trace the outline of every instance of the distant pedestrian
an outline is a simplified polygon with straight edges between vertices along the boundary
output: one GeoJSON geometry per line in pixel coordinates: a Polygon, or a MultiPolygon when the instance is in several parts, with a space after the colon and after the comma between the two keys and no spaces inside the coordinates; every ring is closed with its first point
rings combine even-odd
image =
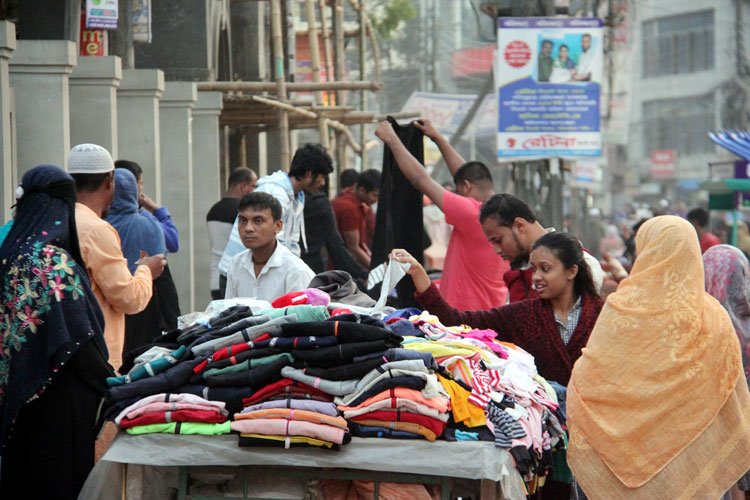
{"type": "Polygon", "coordinates": [[[254,191],[257,186],[258,175],[247,167],[236,167],[231,173],[228,180],[228,189],[222,198],[211,207],[206,217],[212,254],[210,282],[211,294],[213,300],[223,299],[226,287],[226,273],[220,274],[218,267],[225,249],[229,240],[233,225],[237,216],[240,199],[244,196],[254,191]]]}
{"type": "MultiPolygon", "coordinates": [[[[155,219],[143,216],[138,213],[138,187],[135,178],[128,169],[115,168],[115,197],[105,220],[117,230],[120,239],[123,255],[127,259],[129,271],[135,272],[143,251],[148,255],[164,255],[166,251],[162,229],[155,219]]],[[[125,318],[125,333],[123,351],[123,356],[133,349],[151,343],[153,339],[164,331],[170,331],[177,328],[177,319],[180,315],[177,291],[168,266],[165,266],[163,273],[152,281],[153,291],[146,309],[136,314],[127,314],[125,318]]]]}
{"type": "Polygon", "coordinates": [[[326,187],[322,188],[306,197],[304,209],[304,215],[307,245],[301,257],[316,275],[327,271],[328,265],[321,252],[325,248],[332,264],[334,269],[346,271],[354,278],[359,280],[363,283],[367,278],[368,272],[349,252],[337,228],[334,214],[327,196],[326,187]]]}
{"type": "Polygon", "coordinates": [[[354,169],[345,169],[340,173],[339,180],[339,194],[355,185],[359,176],[359,172],[354,169]]]}
{"type": "Polygon", "coordinates": [[[358,179],[353,187],[344,191],[330,203],[336,216],[337,227],[345,242],[347,250],[354,256],[360,264],[366,268],[370,268],[371,251],[367,244],[367,211],[379,199],[380,171],[371,169],[359,174],[358,179]]]}
{"type": "Polygon", "coordinates": [[[709,215],[708,211],[699,207],[689,211],[687,215],[687,219],[694,227],[698,236],[701,252],[704,253],[711,247],[722,243],[719,238],[708,230],[709,220],[709,215]]]}
{"type": "Polygon", "coordinates": [[[127,160],[117,160],[115,163],[115,168],[123,168],[128,170],[134,175],[137,182],[138,194],[137,200],[139,207],[142,207],[140,214],[159,223],[161,229],[164,235],[166,250],[171,253],[176,253],[179,249],[179,231],[174,223],[168,210],[165,206],[161,206],[154,202],[143,190],[143,171],[141,167],[138,163],[127,160]]]}

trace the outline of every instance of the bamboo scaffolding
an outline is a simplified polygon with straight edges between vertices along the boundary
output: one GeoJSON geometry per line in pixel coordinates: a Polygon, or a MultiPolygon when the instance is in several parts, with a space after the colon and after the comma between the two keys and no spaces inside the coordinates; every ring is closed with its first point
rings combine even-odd
{"type": "MultiPolygon", "coordinates": [[[[371,48],[373,52],[373,57],[375,64],[376,81],[382,81],[382,72],[380,64],[380,55],[379,46],[376,33],[370,20],[369,16],[365,16],[366,32],[370,40],[371,48]]],[[[360,12],[360,6],[358,0],[349,0],[349,2],[356,12],[360,12]]]]}
{"type": "MultiPolygon", "coordinates": [[[[359,16],[360,24],[359,54],[360,72],[360,80],[364,80],[366,72],[366,23],[367,17],[366,13],[365,0],[360,0],[359,16]]],[[[367,149],[363,146],[360,152],[361,168],[363,172],[366,168],[366,155],[367,149]]],[[[367,101],[366,103],[367,94],[365,90],[360,91],[361,109],[364,113],[367,107],[367,101]]],[[[360,124],[360,144],[365,144],[366,140],[366,128],[365,124],[360,124]]]]}
{"type": "MultiPolygon", "coordinates": [[[[308,38],[311,57],[311,69],[314,83],[320,83],[320,50],[318,40],[317,24],[313,0],[306,0],[305,5],[308,24],[308,38]]],[[[321,116],[318,121],[318,126],[321,144],[326,150],[330,152],[330,146],[328,134],[328,128],[324,119],[321,116]]],[[[324,104],[323,99],[323,93],[318,90],[315,94],[316,104],[320,106],[324,104]]]]}
{"type": "MultiPolygon", "coordinates": [[[[327,81],[333,80],[334,71],[331,54],[330,34],[328,29],[325,8],[325,0],[319,0],[319,8],[321,20],[321,31],[323,42],[327,81]]],[[[338,101],[334,104],[340,104],[338,101]]]]}
{"type": "Polygon", "coordinates": [[[251,96],[254,101],[263,103],[270,106],[278,108],[281,110],[292,112],[300,114],[309,118],[318,119],[319,115],[316,113],[287,103],[266,98],[258,96],[251,96]]]}
{"type": "Polygon", "coordinates": [[[325,120],[330,127],[335,129],[341,133],[347,140],[352,148],[356,153],[361,153],[362,147],[356,141],[354,137],[349,128],[345,125],[337,121],[330,119],[326,118],[325,120]]]}
{"type": "MultiPolygon", "coordinates": [[[[283,47],[281,23],[281,11],[280,0],[270,0],[271,6],[271,24],[274,66],[277,96],[281,99],[287,99],[287,91],[285,83],[283,47]]],[[[279,160],[282,169],[286,171],[289,169],[290,161],[289,126],[287,112],[285,109],[279,109],[279,126],[280,156],[279,160]]]]}
{"type": "MultiPolygon", "coordinates": [[[[335,46],[334,54],[335,64],[335,76],[337,81],[343,81],[344,77],[344,56],[345,46],[344,31],[343,27],[344,23],[344,9],[343,0],[334,0],[334,24],[335,46]]],[[[346,168],[346,152],[344,142],[340,139],[343,132],[339,129],[335,129],[337,130],[336,152],[337,164],[340,171],[346,168]]],[[[336,93],[336,104],[343,104],[343,89],[339,89],[336,93]]],[[[350,142],[354,139],[347,138],[350,142]]]]}
{"type": "MultiPolygon", "coordinates": [[[[293,92],[312,92],[316,91],[367,90],[376,91],[382,89],[383,83],[379,81],[330,81],[326,82],[286,82],[285,87],[286,91],[293,92]]],[[[247,92],[272,92],[278,90],[278,85],[273,82],[247,82],[242,81],[238,82],[197,82],[198,91],[247,92]]]]}

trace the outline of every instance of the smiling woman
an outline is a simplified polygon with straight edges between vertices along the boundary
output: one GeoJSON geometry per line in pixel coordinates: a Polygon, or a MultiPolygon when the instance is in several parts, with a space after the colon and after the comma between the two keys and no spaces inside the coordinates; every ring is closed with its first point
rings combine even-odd
{"type": "MultiPolygon", "coordinates": [[[[603,304],[597,293],[579,241],[566,233],[552,232],[544,235],[533,244],[530,259],[533,275],[532,281],[537,290],[539,298],[525,300],[489,310],[460,312],[445,301],[420,264],[404,250],[398,249],[391,252],[394,260],[410,264],[409,271],[417,290],[415,297],[426,310],[435,315],[446,325],[468,324],[477,329],[491,329],[497,332],[497,340],[514,343],[534,356],[539,374],[546,379],[567,386],[575,362],[579,358],[593,328],[603,304]]],[[[570,485],[548,479],[543,490],[543,499],[570,499],[570,485]]]]}
{"type": "Polygon", "coordinates": [[[602,306],[602,301],[596,292],[589,268],[584,259],[581,246],[577,239],[565,233],[555,232],[546,234],[534,243],[530,259],[533,270],[533,282],[539,294],[539,299],[527,300],[483,311],[459,311],[448,304],[430,281],[423,267],[405,250],[397,249],[392,252],[394,260],[410,264],[409,273],[413,279],[417,292],[415,296],[425,309],[438,316],[444,324],[454,325],[469,324],[478,329],[492,329],[498,333],[498,339],[516,344],[534,355],[540,375],[547,379],[567,385],[573,365],[581,354],[581,349],[586,343],[602,306]]]}

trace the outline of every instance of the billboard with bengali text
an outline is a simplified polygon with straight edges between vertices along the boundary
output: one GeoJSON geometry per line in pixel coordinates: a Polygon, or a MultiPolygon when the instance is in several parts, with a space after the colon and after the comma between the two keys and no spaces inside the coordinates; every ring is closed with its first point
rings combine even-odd
{"type": "Polygon", "coordinates": [[[497,142],[499,159],[560,157],[567,158],[601,156],[600,96],[603,73],[603,44],[602,21],[597,18],[500,18],[498,22],[498,43],[496,73],[498,117],[497,142]]]}

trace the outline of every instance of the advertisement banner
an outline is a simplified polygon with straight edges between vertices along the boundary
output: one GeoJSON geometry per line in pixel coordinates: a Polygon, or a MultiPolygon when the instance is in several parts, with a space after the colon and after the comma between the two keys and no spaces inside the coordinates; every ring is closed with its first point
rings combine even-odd
{"type": "Polygon", "coordinates": [[[592,158],[590,159],[580,159],[576,161],[573,166],[570,186],[576,188],[592,189],[597,188],[601,181],[602,174],[600,165],[598,164],[598,160],[592,158]]]}
{"type": "Polygon", "coordinates": [[[651,178],[655,180],[658,179],[660,180],[675,179],[676,175],[675,160],[675,149],[666,149],[664,150],[659,150],[651,151],[650,155],[651,159],[651,178]]]}
{"type": "Polygon", "coordinates": [[[86,29],[85,13],[82,12],[80,24],[80,36],[79,45],[80,49],[79,56],[104,56],[104,30],[86,29]]]}
{"type": "Polygon", "coordinates": [[[118,15],[118,0],[86,0],[86,28],[117,29],[118,15]]]}
{"type": "Polygon", "coordinates": [[[498,23],[498,44],[496,74],[498,110],[498,158],[502,160],[510,158],[572,157],[601,156],[600,101],[601,85],[603,74],[603,44],[602,21],[597,18],[541,18],[499,18],[498,23]]]}
{"type": "Polygon", "coordinates": [[[151,20],[151,9],[150,0],[132,0],[132,12],[133,16],[132,25],[132,31],[133,41],[137,43],[151,43],[152,39],[151,20]]]}
{"type": "MultiPolygon", "coordinates": [[[[478,96],[471,94],[445,94],[414,91],[405,104],[402,111],[418,113],[422,117],[430,120],[440,133],[449,138],[456,132],[478,96]]],[[[488,95],[477,111],[474,119],[461,137],[465,138],[490,136],[496,134],[497,112],[497,101],[495,95],[488,95]]]]}

